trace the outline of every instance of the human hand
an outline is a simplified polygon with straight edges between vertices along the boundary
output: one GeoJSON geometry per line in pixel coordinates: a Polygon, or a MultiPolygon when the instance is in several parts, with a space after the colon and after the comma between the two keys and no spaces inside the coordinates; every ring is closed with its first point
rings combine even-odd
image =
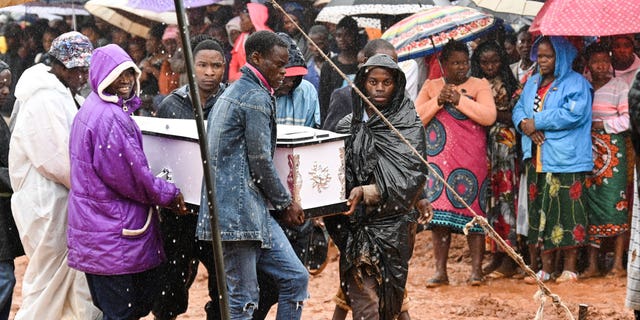
{"type": "Polygon", "coordinates": [[[349,197],[347,201],[347,205],[349,206],[349,210],[348,211],[343,214],[345,215],[350,215],[354,213],[357,206],[363,199],[364,197],[364,192],[362,186],[358,186],[358,187],[353,188],[350,193],[349,197]]]}
{"type": "Polygon", "coordinates": [[[544,143],[545,137],[543,132],[541,131],[535,131],[529,136],[536,145],[541,145],[544,143]]]}
{"type": "Polygon", "coordinates": [[[442,105],[446,103],[450,103],[454,105],[458,105],[460,98],[460,94],[456,89],[455,85],[451,84],[446,84],[442,89],[440,92],[438,99],[438,103],[442,105]]]}
{"type": "Polygon", "coordinates": [[[530,136],[536,131],[535,124],[535,120],[526,118],[521,121],[519,125],[521,130],[525,135],[530,136]]]}
{"type": "Polygon", "coordinates": [[[184,201],[184,197],[182,193],[180,191],[179,194],[175,197],[171,203],[168,208],[174,212],[179,215],[185,215],[189,213],[189,212],[184,201]]]}
{"type": "Polygon", "coordinates": [[[603,130],[604,128],[604,122],[602,121],[593,121],[592,124],[592,129],[598,129],[603,130]]]}
{"type": "Polygon", "coordinates": [[[418,223],[423,224],[428,224],[431,220],[433,217],[433,208],[430,202],[426,199],[420,199],[416,204],[416,208],[418,209],[419,215],[418,219],[418,223]]]}
{"type": "Polygon", "coordinates": [[[305,219],[304,212],[299,203],[292,201],[290,205],[281,212],[280,219],[285,225],[292,227],[298,226],[304,223],[305,219]]]}

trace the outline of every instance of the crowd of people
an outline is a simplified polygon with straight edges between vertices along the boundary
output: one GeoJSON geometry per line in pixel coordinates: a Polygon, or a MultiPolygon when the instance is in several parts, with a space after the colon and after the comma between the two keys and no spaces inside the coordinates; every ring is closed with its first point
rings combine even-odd
{"type": "MultiPolygon", "coordinates": [[[[523,283],[572,282],[599,276],[628,277],[627,307],[640,311],[640,261],[626,258],[626,252],[637,249],[640,215],[635,178],[636,152],[640,152],[640,60],[634,35],[621,35],[596,39],[536,36],[525,26],[514,32],[502,28],[466,44],[451,39],[437,55],[399,62],[393,44],[370,36],[348,15],[335,24],[313,23],[318,7],[289,1],[283,7],[287,17],[268,4],[244,2],[231,6],[218,4],[188,10],[196,92],[207,126],[208,165],[214,184],[231,319],[264,319],[273,305],[278,304],[276,319],[301,319],[309,277],[306,253],[312,228],[325,228],[340,252],[340,285],[333,319],[344,319],[350,311],[355,319],[409,319],[407,276],[414,245],[416,232],[432,232],[435,272],[424,284],[429,288],[449,285],[447,266],[452,235],[465,232],[471,261],[468,284],[479,287],[489,278],[520,278],[523,283]],[[321,219],[305,219],[303,209],[279,179],[274,164],[277,124],[299,125],[349,134],[345,141],[346,212],[321,219]],[[470,226],[475,214],[486,218],[499,235],[524,258],[537,277],[530,277],[476,224],[470,226]],[[305,29],[315,45],[308,42],[295,24],[305,29]],[[389,122],[402,134],[403,140],[385,122],[389,122]]],[[[137,319],[152,313],[156,319],[174,319],[187,310],[190,288],[201,262],[209,274],[209,300],[204,307],[208,319],[221,319],[207,190],[203,188],[201,205],[186,204],[179,188],[152,173],[143,150],[141,132],[131,115],[178,119],[195,119],[178,26],[161,24],[151,26],[146,39],[135,37],[97,18],[89,18],[74,32],[64,23],[40,20],[24,28],[12,22],[1,27],[7,50],[0,57],[0,111],[7,121],[0,121],[0,318],[8,320],[15,281],[13,259],[24,254],[29,258],[22,288],[22,303],[14,319],[137,319]]]]}

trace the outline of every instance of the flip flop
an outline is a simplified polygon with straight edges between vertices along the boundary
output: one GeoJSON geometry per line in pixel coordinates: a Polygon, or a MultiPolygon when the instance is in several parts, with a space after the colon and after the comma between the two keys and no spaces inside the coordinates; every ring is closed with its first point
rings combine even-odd
{"type": "Polygon", "coordinates": [[[447,278],[443,279],[439,278],[433,278],[429,280],[428,280],[426,284],[426,287],[429,288],[437,288],[437,287],[449,285],[449,281],[447,278]]]}

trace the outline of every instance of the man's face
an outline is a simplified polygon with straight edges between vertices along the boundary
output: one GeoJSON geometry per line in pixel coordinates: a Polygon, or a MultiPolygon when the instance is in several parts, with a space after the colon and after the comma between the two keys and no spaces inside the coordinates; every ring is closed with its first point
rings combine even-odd
{"type": "Polygon", "coordinates": [[[370,70],[365,79],[365,89],[369,98],[376,107],[381,108],[387,107],[392,99],[396,88],[395,80],[392,73],[388,69],[380,67],[375,67],[374,69],[370,70]]]}
{"type": "Polygon", "coordinates": [[[218,90],[224,74],[225,68],[225,62],[224,57],[218,50],[199,50],[194,57],[195,79],[199,90],[203,91],[207,96],[216,93],[218,90]]]}
{"type": "Polygon", "coordinates": [[[288,62],[288,49],[277,45],[272,48],[270,52],[264,55],[257,52],[252,53],[252,63],[263,75],[270,86],[274,89],[280,88],[284,79],[286,71],[285,66],[288,62]]]}
{"type": "Polygon", "coordinates": [[[335,33],[336,42],[339,49],[342,51],[348,50],[354,47],[355,47],[355,37],[352,31],[345,28],[338,28],[335,33]]]}
{"type": "Polygon", "coordinates": [[[61,75],[64,81],[72,91],[76,93],[79,92],[82,87],[86,84],[88,76],[88,67],[77,67],[70,69],[64,69],[61,75]]]}
{"type": "Polygon", "coordinates": [[[285,77],[283,81],[281,86],[277,88],[275,92],[275,96],[282,96],[290,94],[291,92],[294,88],[294,86],[298,80],[302,78],[302,76],[292,76],[290,77],[285,77]]]}
{"type": "MultiPolygon", "coordinates": [[[[311,34],[309,36],[314,43],[320,48],[322,52],[326,52],[327,50],[327,38],[325,35],[321,34],[311,34]]],[[[317,50],[315,46],[309,44],[309,48],[310,52],[312,52],[313,56],[319,58],[317,59],[322,59],[320,58],[321,56],[320,51],[317,50]]]]}

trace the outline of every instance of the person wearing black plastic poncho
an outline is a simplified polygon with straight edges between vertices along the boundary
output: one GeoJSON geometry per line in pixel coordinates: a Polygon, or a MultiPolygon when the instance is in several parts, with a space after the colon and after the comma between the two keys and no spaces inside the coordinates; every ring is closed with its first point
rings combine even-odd
{"type": "MultiPolygon", "coordinates": [[[[395,319],[400,313],[407,279],[408,263],[411,257],[415,238],[417,213],[414,208],[416,200],[421,195],[426,178],[426,167],[397,134],[393,132],[373,110],[354,91],[353,96],[353,113],[341,120],[337,127],[349,126],[350,137],[346,139],[345,161],[349,211],[342,215],[324,218],[330,234],[340,250],[340,269],[341,285],[351,306],[354,319],[395,319]]],[[[425,133],[412,101],[405,94],[406,77],[390,56],[379,54],[370,58],[358,71],[354,83],[373,103],[423,157],[425,157],[425,133]]]]}

